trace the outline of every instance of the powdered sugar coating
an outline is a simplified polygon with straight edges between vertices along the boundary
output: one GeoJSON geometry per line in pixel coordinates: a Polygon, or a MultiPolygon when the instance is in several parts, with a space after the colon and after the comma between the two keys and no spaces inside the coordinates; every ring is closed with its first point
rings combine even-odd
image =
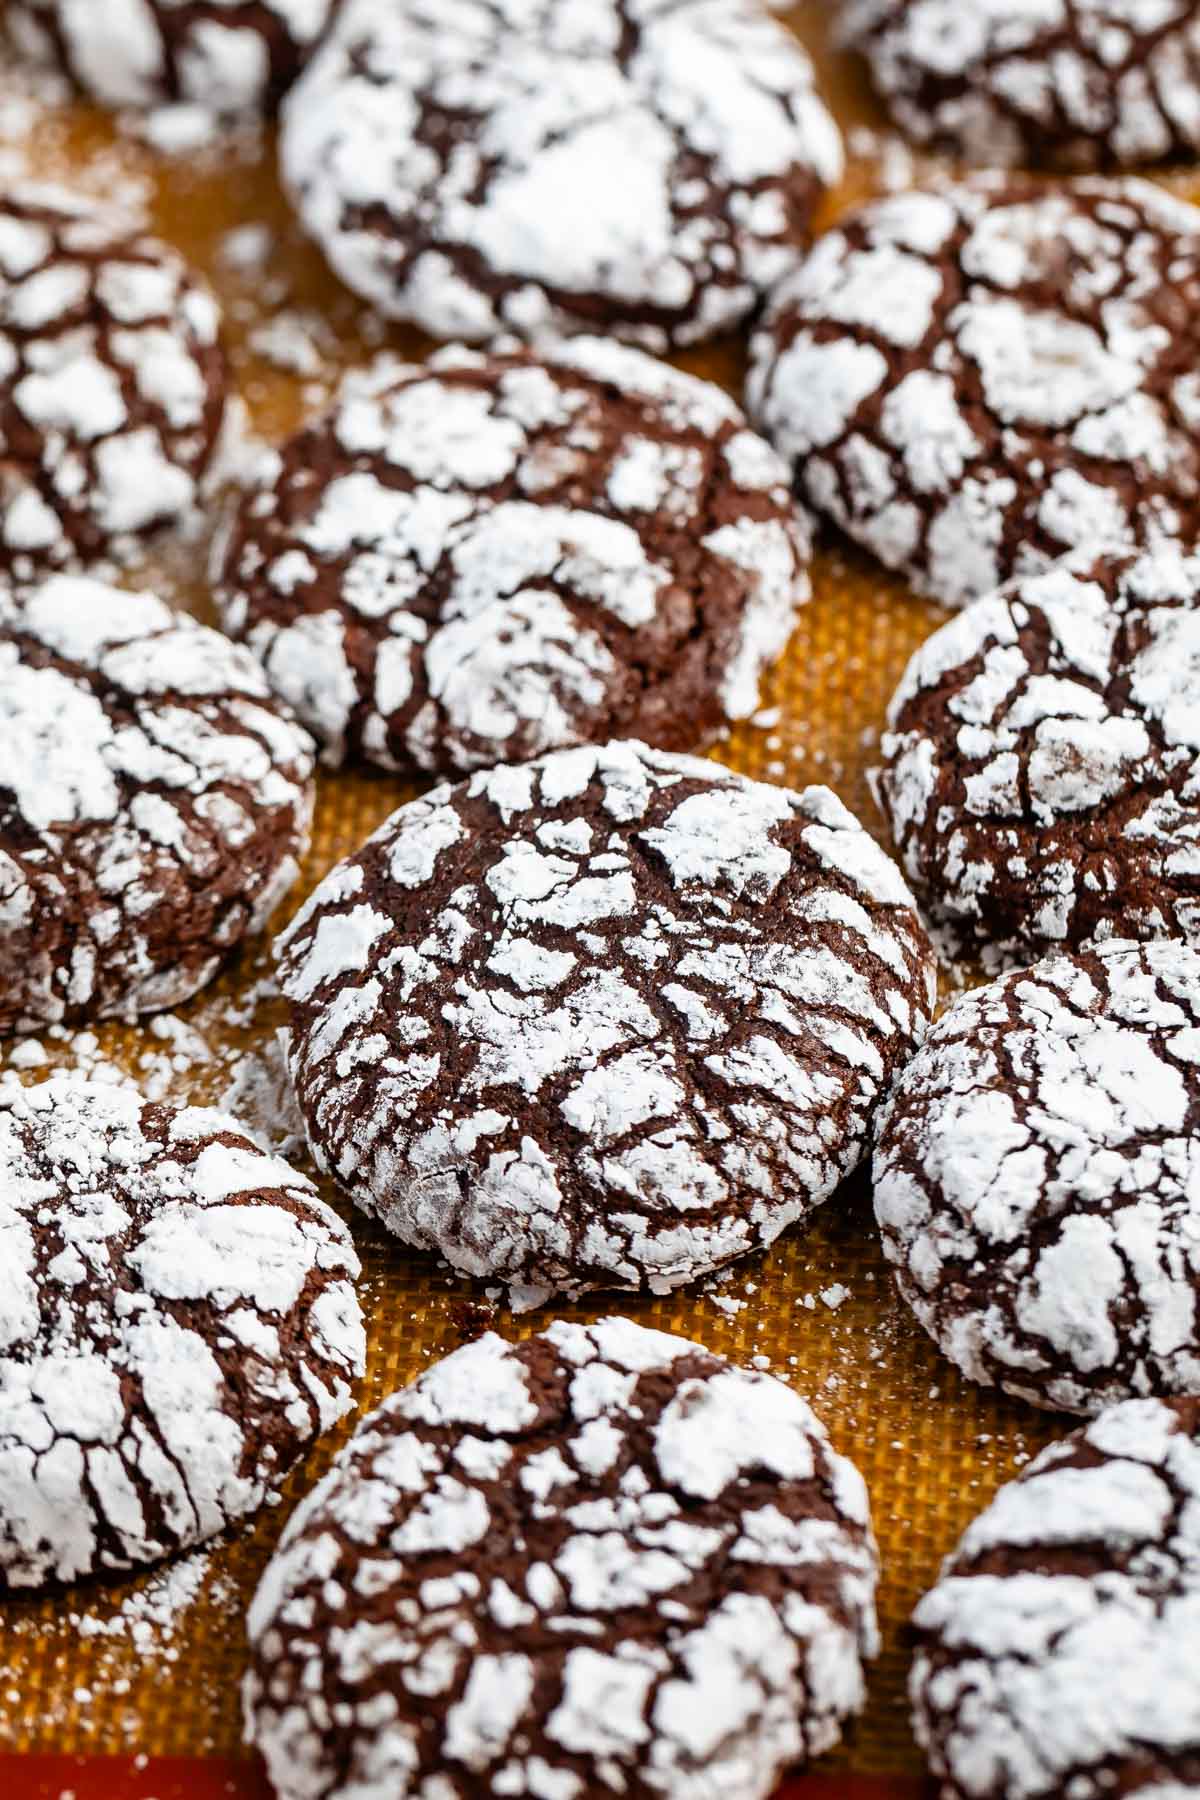
{"type": "Polygon", "coordinates": [[[913,1617],[918,1647],[910,1680],[916,1729],[947,1800],[1105,1800],[1116,1792],[1135,1800],[1183,1800],[1200,1789],[1200,1692],[1194,1677],[1200,1653],[1200,1401],[1143,1399],[1118,1404],[1040,1456],[972,1523],[913,1617]]]}
{"type": "Polygon", "coordinates": [[[0,1586],[24,1588],[137,1566],[206,1539],[253,1511],[310,1441],[350,1409],[351,1383],[363,1373],[364,1333],[352,1281],[360,1270],[348,1231],[304,1176],[256,1148],[232,1119],[215,1112],[150,1105],[131,1089],[59,1074],[0,1103],[0,1233],[5,1249],[5,1280],[0,1300],[0,1586]]]}
{"type": "Polygon", "coordinates": [[[296,77],[342,0],[103,0],[10,0],[5,18],[19,48],[36,59],[63,67],[90,96],[108,106],[151,107],[169,102],[195,102],[223,115],[252,113],[272,107],[296,77]]]}
{"type": "Polygon", "coordinates": [[[226,628],[249,641],[279,692],[323,742],[331,763],[354,751],[388,767],[464,770],[530,757],[575,742],[634,734],[668,748],[691,748],[758,706],[761,670],[781,651],[808,587],[809,525],[790,496],[788,470],[719,389],[606,339],[576,338],[536,357],[515,349],[484,355],[459,348],[440,352],[427,367],[385,367],[350,384],[335,411],[269,457],[261,481],[242,501],[220,558],[218,600],[226,628]]]}
{"type": "Polygon", "coordinates": [[[26,184],[5,190],[0,213],[0,570],[23,580],[48,569],[127,556],[148,532],[190,514],[220,472],[224,431],[232,426],[216,302],[176,253],[121,219],[61,190],[26,184]]]}
{"type": "Polygon", "coordinates": [[[589,1326],[559,1323],[521,1346],[487,1335],[445,1359],[370,1416],[289,1525],[249,1612],[252,1664],[244,1687],[249,1738],[262,1750],[282,1800],[315,1800],[352,1791],[363,1800],[419,1795],[458,1800],[480,1793],[573,1800],[596,1794],[764,1800],[788,1765],[827,1749],[864,1698],[861,1659],[877,1651],[873,1598],[877,1569],[865,1487],[853,1465],[835,1455],[807,1403],[777,1380],[734,1367],[697,1345],[611,1317],[589,1326]]]}
{"type": "Polygon", "coordinates": [[[993,967],[1095,937],[1200,938],[1200,559],[1169,544],[1148,552],[1080,552],[1040,575],[1014,582],[955,617],[916,652],[891,703],[875,785],[909,880],[931,902],[959,951],[993,967]]]}
{"type": "Polygon", "coordinates": [[[901,1291],[939,1346],[969,1376],[1041,1405],[1089,1413],[1125,1396],[1200,1392],[1200,951],[1177,941],[1148,945],[1117,941],[1042,961],[954,1002],[901,1074],[880,1111],[874,1169],[876,1214],[901,1291]]]}
{"type": "Polygon", "coordinates": [[[738,323],[791,262],[822,188],[837,180],[842,166],[838,132],[814,90],[811,66],[795,37],[749,0],[446,0],[352,0],[285,106],[281,171],[309,230],[347,284],[387,314],[411,321],[438,337],[480,341],[505,328],[525,334],[561,326],[605,327],[657,349],[707,338],[738,323]]]}
{"type": "Polygon", "coordinates": [[[1149,164],[1194,153],[1200,145],[1200,14],[1195,0],[976,0],[967,8],[949,0],[847,0],[838,24],[844,41],[865,54],[877,88],[900,126],[919,143],[962,154],[984,165],[1046,164],[1061,168],[1149,164]]]}
{"type": "Polygon", "coordinates": [[[844,219],[781,284],[753,344],[748,393],[751,413],[795,466],[799,489],[854,539],[945,604],[962,604],[1015,575],[1035,573],[1074,547],[1141,545],[1194,534],[1200,524],[1200,391],[1194,371],[1200,328],[1200,212],[1144,182],[1089,179],[1051,188],[1016,178],[981,176],[943,189],[912,190],[869,203],[844,219]]]}
{"type": "Polygon", "coordinates": [[[290,1065],[314,1155],[358,1203],[412,1245],[441,1251],[459,1271],[509,1282],[519,1305],[599,1285],[667,1291],[768,1242],[811,1211],[859,1161],[878,1093],[921,1036],[933,1005],[933,958],[900,875],[828,789],[796,793],[750,782],[713,764],[620,742],[556,753],[526,767],[501,766],[400,808],[358,855],[335,867],[280,941],[281,983],[293,1007],[290,1065]]]}
{"type": "Polygon", "coordinates": [[[249,652],[149,594],[122,592],[86,578],[63,575],[29,591],[0,591],[0,1015],[0,1031],[174,1007],[207,983],[243,937],[260,930],[297,875],[311,817],[314,750],[309,736],[271,697],[261,668],[249,652]]]}

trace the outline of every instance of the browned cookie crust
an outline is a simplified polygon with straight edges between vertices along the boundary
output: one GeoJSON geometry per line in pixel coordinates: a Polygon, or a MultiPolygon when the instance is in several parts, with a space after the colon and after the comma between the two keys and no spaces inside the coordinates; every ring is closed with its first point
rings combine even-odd
{"type": "Polygon", "coordinates": [[[943,189],[907,192],[871,202],[845,218],[780,286],[752,346],[749,410],[794,466],[799,490],[853,539],[946,604],[961,604],[1078,547],[1131,546],[1197,533],[1200,509],[1200,212],[1145,182],[1086,180],[1056,187],[1006,177],[984,176],[943,189]]]}
{"type": "Polygon", "coordinates": [[[759,705],[759,675],[784,644],[808,586],[809,524],[791,497],[786,467],[718,388],[609,341],[581,337],[539,355],[513,349],[487,356],[455,347],[423,367],[390,366],[350,384],[336,410],[270,455],[260,481],[241,502],[219,560],[218,600],[226,628],[251,643],[275,687],[324,744],[328,761],[359,753],[385,766],[457,771],[528,758],[567,744],[632,735],[672,750],[692,748],[759,705]]]}
{"type": "Polygon", "coordinates": [[[793,260],[823,189],[840,178],[842,159],[838,132],[814,89],[811,63],[795,37],[751,0],[435,0],[356,0],[343,14],[283,109],[282,174],[306,225],[344,281],[383,312],[417,324],[436,337],[478,341],[506,329],[528,334],[566,327],[611,331],[655,349],[706,339],[739,324],[793,260]]]}
{"type": "Polygon", "coordinates": [[[903,130],[919,143],[982,163],[1070,168],[1149,164],[1194,153],[1200,144],[1200,9],[1194,0],[1169,0],[1149,6],[1138,0],[1044,0],[1030,6],[996,0],[845,0],[839,22],[842,40],[864,53],[876,86],[903,130]]]}
{"type": "Polygon", "coordinates": [[[0,1297],[0,1588],[28,1588],[136,1567],[211,1537],[254,1510],[316,1436],[350,1409],[352,1383],[363,1373],[364,1331],[352,1281],[360,1269],[348,1231],[307,1179],[257,1147],[233,1120],[213,1111],[148,1104],[130,1088],[61,1074],[0,1103],[0,1215],[5,1249],[0,1297]]]}
{"type": "Polygon", "coordinates": [[[1200,938],[1200,559],[1169,545],[1147,552],[1079,553],[1043,574],[1013,583],[952,619],[916,652],[891,704],[874,782],[907,875],[945,928],[949,946],[994,967],[1095,937],[1200,938]]]}
{"type": "Polygon", "coordinates": [[[270,695],[262,671],[248,651],[147,594],[121,592],[90,580],[61,576],[23,594],[0,591],[0,1031],[35,1029],[46,1024],[157,1010],[178,1004],[204,985],[243,938],[260,929],[295,879],[311,816],[314,749],[307,734],[270,695]]]}
{"type": "Polygon", "coordinates": [[[946,1800],[1190,1800],[1200,1788],[1200,1409],[1195,1399],[1130,1401],[1114,1407],[1037,1458],[968,1529],[914,1616],[917,1647],[911,1681],[915,1726],[946,1800]]]}
{"type": "Polygon", "coordinates": [[[9,0],[5,17],[18,47],[36,59],[62,67],[87,94],[106,105],[146,107],[172,102],[196,102],[218,113],[235,115],[272,109],[298,74],[343,0],[9,0]]]}
{"type": "Polygon", "coordinates": [[[873,1600],[877,1566],[864,1485],[854,1466],[834,1454],[807,1403],[779,1381],[732,1366],[700,1346],[613,1317],[589,1326],[560,1323],[520,1346],[487,1335],[436,1365],[364,1421],[326,1479],[291,1520],[250,1611],[251,1664],[244,1691],[250,1739],[262,1750],[281,1800],[328,1800],[352,1793],[462,1800],[505,1795],[572,1800],[613,1792],[632,1800],[766,1800],[786,1767],[829,1747],[864,1698],[862,1659],[877,1650],[873,1600]]]}
{"type": "Polygon", "coordinates": [[[879,1113],[874,1168],[875,1206],[885,1250],[906,1300],[940,1347],[968,1376],[1044,1406],[1090,1413],[1129,1395],[1200,1393],[1200,951],[1175,941],[1144,946],[1120,940],[1039,961],[953,1003],[900,1074],[879,1113]]]}
{"type": "Polygon", "coordinates": [[[24,183],[0,198],[0,571],[23,579],[48,569],[128,555],[148,532],[193,513],[206,485],[217,476],[223,429],[230,411],[217,305],[177,253],[110,213],[59,189],[24,183]]]}
{"type": "Polygon", "coordinates": [[[933,1003],[933,957],[900,874],[827,788],[794,792],[749,781],[714,764],[619,742],[556,753],[526,767],[501,766],[402,807],[355,856],[333,869],[280,941],[282,986],[292,1005],[290,1064],[313,1152],[358,1204],[415,1247],[440,1250],[458,1270],[510,1283],[519,1304],[597,1286],[670,1290],[768,1242],[823,1201],[861,1159],[878,1094],[923,1034],[933,1003]]]}

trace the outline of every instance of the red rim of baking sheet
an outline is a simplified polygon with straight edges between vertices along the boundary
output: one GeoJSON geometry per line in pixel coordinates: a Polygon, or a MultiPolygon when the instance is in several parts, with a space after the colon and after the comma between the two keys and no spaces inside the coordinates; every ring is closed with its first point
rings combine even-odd
{"type": "MultiPolygon", "coordinates": [[[[0,1754],[0,1789],[7,1800],[271,1800],[272,1791],[259,1763],[224,1759],[86,1757],[0,1754]]],[[[783,1785],[775,1800],[929,1800],[931,1790],[917,1778],[880,1775],[868,1776],[833,1772],[800,1777],[783,1785]]]]}

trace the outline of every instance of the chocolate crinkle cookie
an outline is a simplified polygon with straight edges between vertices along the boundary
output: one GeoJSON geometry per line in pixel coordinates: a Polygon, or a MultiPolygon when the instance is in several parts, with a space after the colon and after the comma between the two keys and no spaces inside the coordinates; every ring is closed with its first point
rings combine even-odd
{"type": "Polygon", "coordinates": [[[798,488],[851,538],[945,604],[961,604],[1081,546],[1138,546],[1200,530],[1200,212],[1142,181],[1087,179],[1054,187],[992,174],[935,190],[915,190],[871,202],[844,218],[779,287],[752,345],[750,412],[794,465],[798,488]]]}
{"type": "Polygon", "coordinates": [[[503,328],[528,333],[548,327],[590,327],[634,338],[652,349],[701,340],[738,325],[792,260],[823,189],[841,176],[838,130],[814,90],[811,65],[797,39],[752,0],[458,0],[351,0],[284,108],[282,172],[306,225],[343,281],[383,311],[444,338],[485,339],[503,328]]]}
{"type": "Polygon", "coordinates": [[[910,1682],[917,1731],[945,1800],[1188,1800],[1200,1790],[1200,1406],[1196,1398],[1131,1400],[1115,1406],[1037,1457],[970,1526],[913,1617],[917,1648],[910,1682]]]}
{"type": "Polygon", "coordinates": [[[904,1296],[938,1345],[969,1377],[1043,1406],[1088,1413],[1130,1395],[1200,1392],[1200,951],[1177,941],[1148,945],[1117,941],[1044,960],[954,1002],[901,1073],[879,1112],[874,1168],[875,1205],[884,1247],[904,1296]]]}
{"type": "Polygon", "coordinates": [[[350,382],[337,409],[268,457],[260,480],[240,504],[218,556],[218,601],[226,628],[249,640],[278,691],[322,741],[332,763],[354,752],[386,766],[463,771],[576,743],[632,734],[667,748],[692,748],[758,707],[760,674],[785,645],[798,607],[808,596],[809,524],[790,496],[788,471],[720,389],[609,340],[577,337],[538,357],[517,348],[487,355],[455,347],[423,367],[388,366],[350,382]]]}
{"type": "Polygon", "coordinates": [[[179,255],[120,217],[61,189],[25,184],[7,189],[0,201],[0,572],[23,579],[52,568],[129,557],[153,528],[185,520],[220,477],[238,409],[228,396],[217,305],[179,255]]]}
{"type": "Polygon", "coordinates": [[[1200,558],[1169,545],[1145,552],[1080,553],[1038,576],[1016,581],[957,615],[916,652],[891,704],[874,783],[908,877],[933,908],[949,948],[995,967],[1095,937],[1200,937],[1200,558]]]}
{"type": "Polygon", "coordinates": [[[360,1270],[348,1231],[306,1178],[257,1148],[235,1121],[217,1112],[148,1104],[131,1088],[59,1074],[0,1103],[0,1220],[6,1275],[0,1294],[0,1588],[28,1588],[136,1567],[211,1537],[255,1510],[315,1437],[350,1409],[352,1384],[363,1372],[364,1332],[352,1282],[360,1270]]]}
{"type": "Polygon", "coordinates": [[[864,54],[876,87],[902,130],[920,144],[995,165],[1035,164],[1063,168],[1148,164],[1195,153],[1200,144],[1200,7],[1192,0],[1038,0],[1021,5],[999,0],[845,0],[838,23],[841,40],[864,54]]]}
{"type": "Polygon", "coordinates": [[[249,651],[144,593],[122,592],[85,578],[57,576],[31,591],[0,591],[0,1032],[176,1006],[203,986],[242,939],[259,930],[295,881],[311,818],[314,748],[308,735],[270,695],[262,670],[249,651]]]}
{"type": "Polygon", "coordinates": [[[244,1689],[249,1738],[262,1750],[281,1800],[504,1796],[567,1800],[614,1792],[631,1800],[765,1800],[786,1768],[830,1747],[864,1698],[862,1660],[877,1650],[873,1597],[878,1570],[865,1488],[856,1468],[835,1453],[807,1403],[777,1379],[735,1367],[698,1345],[612,1317],[590,1326],[560,1323],[519,1346],[489,1334],[435,1365],[363,1422],[330,1473],[291,1519],[250,1610],[251,1665],[244,1689]]]}
{"type": "Polygon", "coordinates": [[[342,0],[8,0],[5,18],[17,48],[38,61],[62,69],[90,96],[104,105],[143,108],[178,102],[199,104],[220,115],[254,114],[272,108],[300,71],[342,0]]]}
{"type": "Polygon", "coordinates": [[[878,1093],[924,1032],[933,1004],[933,957],[900,874],[830,791],[794,793],[749,781],[712,763],[620,743],[559,752],[529,766],[497,768],[400,808],[361,851],[332,870],[280,942],[281,982],[292,1007],[290,1066],[314,1155],[362,1207],[413,1246],[440,1251],[458,1271],[508,1282],[518,1306],[601,1285],[668,1291],[766,1243],[812,1210],[860,1160],[878,1093]]]}

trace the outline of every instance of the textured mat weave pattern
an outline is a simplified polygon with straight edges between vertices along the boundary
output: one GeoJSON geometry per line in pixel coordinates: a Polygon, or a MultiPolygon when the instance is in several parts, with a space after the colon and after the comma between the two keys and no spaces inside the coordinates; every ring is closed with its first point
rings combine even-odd
{"type": "MultiPolygon", "coordinates": [[[[904,1705],[904,1620],[967,1520],[1024,1459],[1055,1434],[1055,1422],[967,1387],[938,1357],[897,1303],[876,1245],[866,1184],[860,1178],[823,1210],[815,1229],[736,1269],[716,1292],[620,1307],[648,1323],[695,1337],[736,1358],[761,1357],[815,1402],[840,1449],[858,1461],[871,1490],[883,1559],[884,1652],[872,1675],[870,1708],[847,1744],[824,1768],[904,1774],[919,1768],[904,1705]]],[[[280,1505],[196,1566],[190,1605],[162,1599],[162,1579],[7,1605],[0,1617],[0,1751],[180,1756],[236,1754],[239,1740],[240,1612],[292,1503],[326,1466],[330,1442],[291,1480],[280,1505]]],[[[158,230],[189,253],[219,289],[230,319],[240,382],[260,431],[276,437],[321,402],[336,371],[381,344],[419,353],[418,342],[378,330],[335,285],[289,223],[265,152],[250,146],[233,157],[158,159],[79,106],[55,111],[20,100],[0,104],[0,168],[30,160],[39,173],[78,179],[96,191],[145,198],[158,230]],[[241,268],[227,234],[243,225],[264,226],[273,236],[267,270],[241,268]]],[[[816,571],[816,594],[766,695],[767,722],[740,730],[714,754],[749,775],[793,785],[826,781],[878,832],[880,827],[864,782],[885,704],[910,652],[943,616],[838,546],[824,543],[816,571]]],[[[478,1323],[478,1296],[356,1219],[371,1328],[367,1404],[406,1381],[478,1323]]],[[[308,886],[414,790],[391,778],[323,775],[308,886]]],[[[789,15],[821,57],[826,91],[851,134],[852,174],[828,216],[878,180],[878,122],[854,69],[823,53],[823,0],[789,15]]],[[[263,977],[263,946],[255,947],[220,987],[182,1013],[211,1041],[251,1043],[280,1021],[270,1006],[260,1007],[249,1030],[230,1027],[228,1001],[263,977]]],[[[201,545],[177,554],[155,577],[170,597],[204,611],[201,545]]],[[[144,1032],[104,1032],[99,1049],[131,1071],[163,1043],[144,1032]]],[[[739,388],[739,350],[692,354],[687,366],[739,388]]],[[[215,1075],[202,1063],[180,1074],[175,1091],[211,1098],[215,1075]]],[[[883,169],[895,171],[898,147],[884,145],[883,169]]],[[[70,1060],[70,1046],[51,1047],[55,1060],[70,1060]]]]}

